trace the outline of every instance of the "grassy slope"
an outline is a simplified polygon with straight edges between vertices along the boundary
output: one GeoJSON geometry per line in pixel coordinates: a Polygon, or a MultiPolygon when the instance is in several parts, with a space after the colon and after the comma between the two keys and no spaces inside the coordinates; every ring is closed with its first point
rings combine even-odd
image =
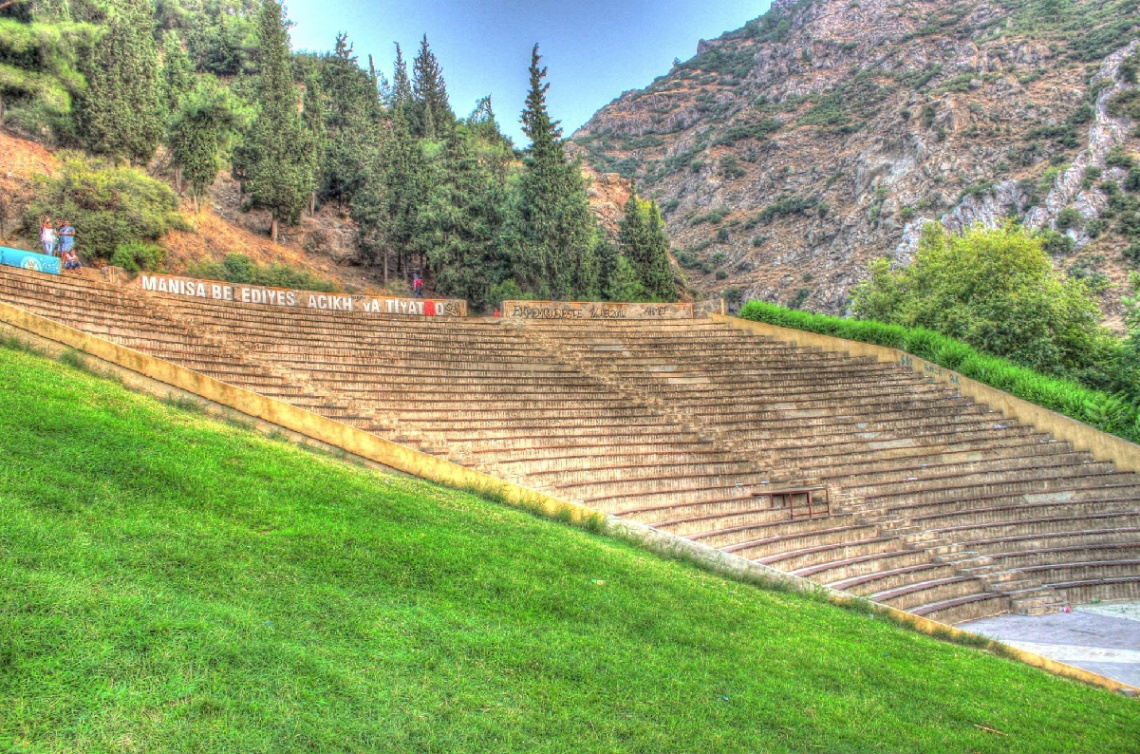
{"type": "Polygon", "coordinates": [[[676,751],[1125,752],[1140,742],[1138,703],[1056,678],[1004,659],[927,639],[884,622],[801,597],[734,584],[604,538],[416,481],[380,475],[158,403],[78,370],[0,348],[0,751],[676,751]]]}

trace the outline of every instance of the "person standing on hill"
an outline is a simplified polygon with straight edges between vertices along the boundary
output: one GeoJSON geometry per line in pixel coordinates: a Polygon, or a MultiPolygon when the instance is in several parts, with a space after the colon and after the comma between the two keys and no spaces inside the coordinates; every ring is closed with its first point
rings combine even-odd
{"type": "Polygon", "coordinates": [[[74,242],[75,230],[67,220],[63,220],[58,231],[60,256],[63,257],[74,250],[74,242]]]}
{"type": "Polygon", "coordinates": [[[46,216],[41,220],[41,232],[40,239],[44,250],[44,254],[49,256],[54,255],[54,249],[56,241],[56,232],[50,217],[46,216]]]}
{"type": "Polygon", "coordinates": [[[423,298],[423,287],[424,283],[421,275],[417,273],[414,277],[413,284],[414,296],[418,298],[423,298]]]}

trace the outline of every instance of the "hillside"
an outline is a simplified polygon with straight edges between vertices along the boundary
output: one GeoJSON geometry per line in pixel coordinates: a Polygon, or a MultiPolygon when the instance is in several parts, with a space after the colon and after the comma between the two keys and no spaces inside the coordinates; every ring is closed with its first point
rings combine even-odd
{"type": "MultiPolygon", "coordinates": [[[[813,308],[841,312],[850,287],[865,275],[868,260],[885,256],[904,264],[912,257],[922,223],[937,219],[954,230],[978,222],[994,225],[1010,216],[1034,228],[1062,230],[1071,240],[1054,239],[1055,265],[1071,274],[1120,284],[1140,256],[1140,220],[1134,194],[1120,191],[1140,150],[1135,91],[1140,14],[1136,0],[985,0],[897,3],[886,0],[778,0],[770,11],[741,29],[699,44],[698,54],[641,90],[628,92],[597,113],[573,138],[576,148],[599,171],[614,170],[633,177],[662,204],[681,266],[698,289],[813,308]]],[[[1120,288],[1105,293],[1108,314],[1115,312],[1120,288]]]]}
{"type": "Polygon", "coordinates": [[[369,471],[127,392],[113,382],[25,353],[0,347],[0,532],[0,740],[6,750],[356,751],[360,750],[629,751],[1126,751],[1140,735],[1134,701],[1058,679],[1017,663],[937,641],[812,599],[728,582],[608,539],[420,482],[369,471]]]}
{"type": "MultiPolygon", "coordinates": [[[[263,229],[269,225],[263,212],[239,212],[234,182],[220,175],[210,193],[210,198],[196,213],[189,198],[183,200],[180,213],[189,229],[172,231],[159,243],[167,252],[165,268],[173,273],[184,273],[188,265],[206,260],[221,261],[227,254],[241,253],[262,264],[283,264],[338,283],[342,287],[364,290],[378,288],[379,281],[373,272],[358,265],[355,231],[333,208],[324,209],[314,217],[304,217],[300,227],[287,229],[279,244],[272,243],[263,229]]],[[[2,234],[7,244],[32,249],[37,240],[22,227],[24,212],[35,193],[34,175],[55,175],[61,163],[54,152],[33,141],[18,137],[0,129],[0,189],[7,199],[7,211],[2,234]]]]}

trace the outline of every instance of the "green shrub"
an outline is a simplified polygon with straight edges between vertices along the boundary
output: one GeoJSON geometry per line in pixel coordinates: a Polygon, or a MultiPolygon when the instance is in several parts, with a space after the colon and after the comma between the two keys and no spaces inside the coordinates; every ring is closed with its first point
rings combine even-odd
{"type": "Polygon", "coordinates": [[[111,258],[111,264],[131,272],[136,273],[144,270],[149,271],[158,270],[165,260],[166,254],[165,250],[156,245],[139,242],[131,242],[117,247],[111,258]]]}
{"type": "Polygon", "coordinates": [[[975,348],[1043,372],[1073,377],[1100,362],[1110,348],[1111,336],[1099,323],[1101,315],[1094,289],[1085,281],[1058,277],[1038,235],[1012,224],[996,229],[974,228],[961,235],[950,234],[938,222],[925,225],[912,265],[893,271],[886,259],[873,262],[870,277],[852,290],[852,310],[857,317],[909,327],[923,327],[963,341],[975,348]]]}
{"type": "Polygon", "coordinates": [[[806,313],[759,301],[749,301],[740,309],[739,316],[750,320],[899,349],[1024,399],[1134,442],[1140,441],[1140,405],[1123,397],[1088,388],[1070,380],[1048,376],[998,357],[983,354],[967,344],[924,328],[912,328],[864,320],[854,320],[806,313]]]}
{"type": "Polygon", "coordinates": [[[695,217],[690,221],[690,226],[695,227],[706,222],[714,224],[718,224],[724,220],[732,211],[728,208],[722,207],[710,211],[706,214],[695,217]]]}
{"type": "Polygon", "coordinates": [[[1059,212],[1056,225],[1059,230],[1066,230],[1075,228],[1080,229],[1083,225],[1083,218],[1078,210],[1074,207],[1065,207],[1059,212]]]}
{"type": "Polygon", "coordinates": [[[730,127],[721,133],[717,138],[713,145],[732,145],[739,141],[750,139],[763,139],[768,135],[777,131],[783,127],[783,121],[777,118],[766,118],[755,123],[742,124],[730,127]]]}
{"type": "Polygon", "coordinates": [[[1126,190],[1132,192],[1136,192],[1140,191],[1140,168],[1132,168],[1127,175],[1122,184],[1122,187],[1126,190]]]}
{"type": "Polygon", "coordinates": [[[728,276],[728,272],[724,270],[716,270],[715,276],[717,280],[725,280],[728,276]]]}
{"type": "Polygon", "coordinates": [[[728,304],[733,305],[737,304],[743,299],[743,291],[737,287],[731,287],[726,289],[722,292],[721,296],[728,304]]]}
{"type": "Polygon", "coordinates": [[[794,214],[805,214],[810,210],[817,207],[820,203],[818,198],[813,197],[805,198],[788,196],[778,200],[764,209],[753,218],[757,224],[767,225],[777,218],[794,214]]]}
{"type": "Polygon", "coordinates": [[[1085,229],[1089,236],[1094,239],[1098,237],[1108,229],[1109,225],[1108,219],[1100,218],[1095,218],[1088,221],[1085,226],[1085,229]]]}
{"type": "Polygon", "coordinates": [[[76,248],[88,258],[111,259],[119,247],[137,243],[155,242],[173,229],[188,229],[178,210],[179,203],[173,191],[167,186],[134,169],[116,167],[104,161],[67,153],[58,177],[37,176],[33,181],[36,194],[24,215],[24,226],[29,234],[38,235],[39,220],[44,215],[67,220],[76,228],[76,248]]]}
{"type": "Polygon", "coordinates": [[[1114,117],[1126,117],[1134,119],[1140,119],[1140,89],[1133,89],[1132,90],[1121,92],[1108,101],[1107,112],[1114,117]]]}
{"type": "MultiPolygon", "coordinates": [[[[261,265],[242,254],[228,254],[221,263],[207,260],[194,264],[188,265],[187,274],[194,277],[263,286],[330,292],[339,290],[339,285],[335,282],[322,279],[305,270],[301,270],[282,264],[261,265]]],[[[504,299],[492,298],[493,301],[504,299]]]]}
{"type": "Polygon", "coordinates": [[[1136,158],[1121,146],[1115,146],[1108,154],[1105,159],[1106,166],[1111,167],[1119,167],[1126,170],[1130,170],[1138,166],[1136,158]]]}

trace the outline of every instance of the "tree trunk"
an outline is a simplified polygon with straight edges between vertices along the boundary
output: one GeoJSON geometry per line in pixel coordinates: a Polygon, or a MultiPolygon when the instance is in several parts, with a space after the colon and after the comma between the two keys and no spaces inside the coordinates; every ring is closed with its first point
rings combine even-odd
{"type": "Polygon", "coordinates": [[[175,186],[177,194],[181,196],[183,192],[182,181],[182,170],[180,166],[175,166],[175,186]]]}
{"type": "Polygon", "coordinates": [[[274,217],[271,222],[270,236],[273,243],[276,244],[278,241],[278,220],[274,217]]]}
{"type": "Polygon", "coordinates": [[[200,212],[199,198],[197,194],[193,194],[193,202],[194,210],[195,214],[201,213],[200,212]]]}
{"type": "Polygon", "coordinates": [[[385,246],[383,254],[383,276],[384,284],[388,286],[389,280],[389,249],[385,246]]]}
{"type": "Polygon", "coordinates": [[[312,191],[310,196],[309,211],[311,217],[315,215],[316,192],[312,191]]]}

